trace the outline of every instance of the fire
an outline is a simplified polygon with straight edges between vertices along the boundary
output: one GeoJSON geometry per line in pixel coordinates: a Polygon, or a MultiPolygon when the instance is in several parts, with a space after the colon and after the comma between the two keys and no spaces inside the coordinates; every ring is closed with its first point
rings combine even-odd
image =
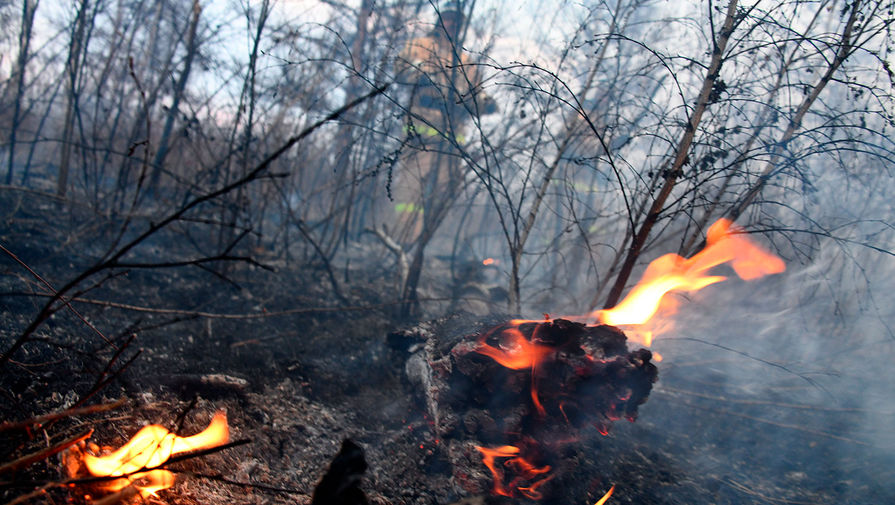
{"type": "MultiPolygon", "coordinates": [[[[538,396],[536,380],[536,371],[538,364],[555,351],[551,347],[540,345],[528,340],[517,327],[519,325],[530,321],[520,320],[514,320],[510,322],[512,326],[503,330],[500,334],[499,348],[487,344],[486,340],[491,333],[487,333],[481,338],[479,347],[476,352],[490,357],[506,368],[516,370],[531,369],[531,399],[539,414],[543,416],[546,412],[538,396]]],[[[532,336],[532,341],[537,339],[537,326],[535,332],[532,336]]]]}
{"type": "MultiPolygon", "coordinates": [[[[723,276],[709,274],[710,269],[728,263],[740,278],[749,280],[785,271],[782,259],[751,242],[730,220],[720,219],[709,228],[705,248],[687,260],[676,254],[667,254],[653,261],[647,268],[642,278],[622,302],[610,309],[596,311],[581,319],[598,320],[592,327],[600,325],[623,326],[628,339],[649,346],[655,335],[670,329],[672,318],[654,317],[661,309],[663,316],[673,314],[675,302],[664,298],[671,291],[694,292],[727,279],[723,276]]],[[[529,371],[531,378],[531,401],[539,416],[546,419],[547,413],[538,396],[538,379],[545,383],[552,362],[563,352],[551,335],[540,331],[554,324],[546,313],[543,320],[513,320],[486,333],[481,337],[474,351],[490,358],[508,369],[529,371]]],[[[519,448],[511,444],[494,448],[476,447],[494,479],[493,493],[501,496],[539,499],[542,493],[537,489],[551,479],[550,466],[537,467],[523,457],[519,448]],[[503,465],[498,465],[497,459],[504,459],[503,465]],[[513,476],[505,478],[505,472],[513,476]]],[[[630,398],[629,394],[615,397],[602,418],[593,423],[601,434],[607,435],[609,423],[628,415],[620,410],[630,398]]],[[[558,411],[570,425],[564,401],[559,401],[558,411]]],[[[609,499],[616,487],[612,487],[595,505],[604,505],[609,499]]],[[[647,353],[645,360],[661,361],[662,357],[656,353],[647,353]]],[[[601,357],[587,354],[595,364],[601,357]]]]}
{"type": "Polygon", "coordinates": [[[493,493],[499,495],[509,497],[517,496],[517,493],[528,498],[536,500],[540,499],[542,495],[538,488],[553,478],[549,473],[552,468],[548,465],[537,467],[521,456],[519,448],[511,445],[507,445],[493,448],[475,446],[482,455],[484,464],[492,472],[494,483],[493,493]],[[504,473],[496,464],[496,458],[511,458],[504,462],[504,466],[512,470],[515,476],[507,486],[504,485],[504,473]]]}
{"type": "Polygon", "coordinates": [[[551,348],[530,342],[517,327],[512,327],[501,331],[499,347],[494,347],[485,343],[486,335],[480,342],[479,353],[490,357],[505,367],[515,370],[519,370],[534,367],[552,352],[551,348]]]}
{"type": "Polygon", "coordinates": [[[219,411],[215,415],[207,428],[194,436],[182,437],[176,435],[160,425],[150,425],[143,428],[128,442],[117,450],[104,456],[94,456],[84,452],[83,461],[91,475],[99,477],[123,477],[109,482],[105,487],[111,491],[117,491],[136,481],[141,483],[134,484],[144,499],[160,490],[174,485],[174,474],[167,470],[159,469],[144,471],[164,464],[174,454],[215,447],[227,443],[229,439],[229,431],[225,412],[219,411]]]}
{"type": "MultiPolygon", "coordinates": [[[[742,235],[742,230],[736,227],[727,219],[720,219],[708,229],[706,248],[688,259],[672,253],[659,257],[649,265],[640,281],[631,291],[626,298],[612,309],[596,311],[591,315],[604,324],[617,325],[640,325],[646,323],[662,306],[664,296],[671,291],[695,292],[707,286],[723,281],[727,277],[707,275],[709,269],[728,262],[739,277],[745,280],[752,280],[770,274],[783,272],[786,267],[780,258],[766,251],[742,235]]],[[[648,346],[653,334],[646,331],[641,338],[648,346]]]]}
{"type": "Polygon", "coordinates": [[[597,505],[604,505],[607,501],[612,495],[614,491],[615,487],[615,485],[613,485],[607,493],[599,500],[594,504],[597,505]]]}

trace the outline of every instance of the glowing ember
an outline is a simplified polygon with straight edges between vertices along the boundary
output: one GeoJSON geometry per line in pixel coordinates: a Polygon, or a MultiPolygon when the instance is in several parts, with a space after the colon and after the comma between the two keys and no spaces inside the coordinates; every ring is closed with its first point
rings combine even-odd
{"type": "Polygon", "coordinates": [[[610,489],[601,499],[597,501],[594,505],[604,505],[606,502],[612,495],[614,491],[615,487],[615,485],[613,485],[610,489]]]}
{"type": "MultiPolygon", "coordinates": [[[[519,386],[523,376],[530,381],[530,389],[516,389],[518,400],[525,401],[528,395],[532,411],[541,419],[538,423],[564,422],[571,430],[593,425],[604,434],[608,434],[609,424],[623,418],[633,421],[636,417],[637,406],[645,401],[656,373],[655,367],[650,363],[651,352],[646,350],[627,352],[624,333],[612,326],[591,326],[545,315],[544,320],[513,320],[480,335],[473,346],[461,346],[452,351],[453,358],[459,360],[467,353],[488,356],[488,362],[481,359],[466,362],[461,368],[461,373],[473,380],[493,378],[493,371],[501,367],[514,371],[507,380],[519,386]]],[[[524,433],[524,446],[541,454],[539,441],[521,425],[503,427],[509,443],[496,448],[476,447],[482,456],[482,463],[492,474],[494,495],[540,499],[542,495],[541,487],[552,479],[550,465],[536,466],[526,449],[520,449],[515,441],[524,433]]],[[[509,394],[507,405],[519,405],[509,394]]],[[[471,430],[481,429],[473,423],[471,430]]]]}
{"type": "Polygon", "coordinates": [[[494,347],[484,343],[487,336],[482,338],[480,347],[477,352],[490,357],[506,368],[517,370],[535,367],[546,356],[553,351],[549,347],[537,345],[527,340],[517,327],[502,330],[499,347],[494,347]]]}
{"type": "Polygon", "coordinates": [[[549,473],[551,466],[536,467],[523,457],[519,456],[521,450],[515,446],[507,445],[491,449],[479,446],[475,448],[482,453],[484,465],[492,472],[494,483],[493,494],[510,497],[521,495],[531,499],[540,499],[543,494],[537,489],[552,478],[549,473]],[[496,458],[511,458],[504,462],[504,466],[511,470],[515,476],[508,485],[504,486],[504,473],[496,464],[496,458]]]}
{"type": "MultiPolygon", "coordinates": [[[[726,279],[722,276],[706,275],[709,269],[728,262],[740,278],[750,280],[770,274],[783,272],[786,267],[780,258],[764,250],[741,234],[742,230],[733,226],[729,220],[721,219],[712,225],[708,230],[706,247],[691,258],[685,259],[676,254],[667,254],[656,259],[647,268],[642,278],[625,299],[612,309],[597,311],[591,315],[604,324],[617,325],[645,324],[659,309],[665,294],[671,291],[682,291],[693,292],[726,279]]],[[[651,340],[652,335],[647,332],[640,338],[647,346],[651,340]]]]}
{"type": "Polygon", "coordinates": [[[144,499],[162,489],[170,487],[174,484],[174,474],[166,470],[158,469],[148,471],[144,470],[162,465],[174,454],[215,447],[227,443],[229,439],[229,430],[225,413],[221,411],[216,414],[207,428],[194,436],[182,437],[176,435],[159,425],[150,425],[143,428],[128,442],[116,451],[104,456],[94,456],[84,452],[84,464],[93,476],[102,477],[123,477],[109,482],[105,487],[111,491],[117,491],[132,483],[137,488],[144,499]]]}
{"type": "MultiPolygon", "coordinates": [[[[511,321],[512,327],[504,329],[501,333],[499,347],[489,346],[486,341],[490,333],[483,336],[480,341],[480,347],[475,351],[490,357],[506,368],[516,370],[531,369],[531,395],[532,401],[537,410],[543,417],[545,410],[538,397],[536,382],[536,367],[545,357],[554,352],[552,348],[534,343],[528,340],[517,327],[527,321],[516,320],[511,321]]],[[[536,340],[537,330],[532,336],[532,340],[536,340]]]]}

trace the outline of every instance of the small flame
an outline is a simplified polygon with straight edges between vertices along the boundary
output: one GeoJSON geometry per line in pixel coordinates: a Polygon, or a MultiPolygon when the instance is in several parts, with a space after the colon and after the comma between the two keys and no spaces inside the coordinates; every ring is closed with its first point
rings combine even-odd
{"type": "Polygon", "coordinates": [[[604,505],[606,502],[612,495],[614,491],[615,487],[615,485],[613,485],[607,493],[598,501],[593,505],[604,505]]]}
{"type": "Polygon", "coordinates": [[[498,347],[494,347],[483,342],[487,336],[481,340],[477,352],[490,357],[506,368],[518,370],[534,367],[552,352],[551,348],[530,342],[517,327],[510,327],[501,332],[501,339],[498,347]]]}
{"type": "MultiPolygon", "coordinates": [[[[549,355],[554,352],[552,348],[534,343],[526,338],[519,329],[518,325],[531,321],[521,320],[514,320],[510,322],[512,326],[503,330],[500,334],[499,348],[489,345],[485,342],[491,333],[484,334],[479,343],[479,347],[476,352],[492,358],[504,367],[515,370],[531,369],[531,396],[533,404],[541,416],[546,415],[546,411],[538,397],[536,375],[537,366],[549,355]]],[[[531,340],[535,340],[540,326],[537,326],[531,340]]]]}
{"type": "Polygon", "coordinates": [[[494,483],[493,493],[500,496],[513,497],[519,494],[528,498],[537,500],[543,497],[538,488],[553,478],[549,473],[551,466],[537,467],[521,456],[519,447],[506,445],[495,448],[475,447],[482,455],[484,464],[492,472],[494,483]],[[504,462],[504,466],[512,470],[515,476],[508,485],[504,486],[504,473],[496,464],[496,458],[511,458],[504,462]]]}
{"type": "MultiPolygon", "coordinates": [[[[593,314],[602,324],[619,325],[638,325],[646,323],[660,308],[664,295],[671,291],[682,291],[693,292],[726,279],[722,276],[706,276],[707,270],[724,263],[729,263],[739,277],[745,280],[753,280],[765,275],[783,272],[786,267],[780,258],[764,250],[741,234],[742,230],[736,227],[727,219],[721,219],[710,227],[707,234],[707,246],[691,258],[685,259],[676,254],[666,254],[653,261],[647,268],[642,278],[623,301],[611,309],[597,311],[593,314]]],[[[646,334],[641,338],[647,346],[651,340],[652,334],[646,334]]]]}
{"type": "Polygon", "coordinates": [[[485,266],[496,265],[500,263],[497,259],[491,258],[490,257],[483,260],[482,263],[485,266]]]}
{"type": "Polygon", "coordinates": [[[229,430],[225,413],[221,411],[216,413],[208,427],[194,436],[182,437],[175,435],[161,425],[150,425],[143,428],[128,442],[116,451],[104,456],[95,456],[85,453],[84,458],[85,465],[91,474],[98,477],[123,477],[109,483],[106,487],[111,491],[117,491],[138,480],[146,481],[135,485],[144,499],[160,490],[173,486],[175,477],[170,471],[159,469],[148,471],[140,471],[162,465],[174,454],[210,448],[227,443],[229,439],[229,430]]]}

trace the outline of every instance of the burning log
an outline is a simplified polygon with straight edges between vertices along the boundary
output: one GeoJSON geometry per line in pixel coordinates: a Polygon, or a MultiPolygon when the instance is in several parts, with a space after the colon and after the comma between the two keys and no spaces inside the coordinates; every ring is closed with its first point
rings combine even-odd
{"type": "Polygon", "coordinates": [[[577,440],[580,431],[592,425],[606,435],[612,422],[623,418],[632,421],[636,419],[638,407],[646,401],[658,373],[647,349],[628,350],[624,333],[610,325],[591,326],[562,319],[537,321],[512,321],[469,335],[451,336],[450,331],[430,325],[390,335],[392,346],[407,349],[406,375],[422,392],[439,443],[451,464],[456,488],[463,493],[491,492],[501,496],[540,499],[547,491],[560,460],[561,447],[577,440]]]}

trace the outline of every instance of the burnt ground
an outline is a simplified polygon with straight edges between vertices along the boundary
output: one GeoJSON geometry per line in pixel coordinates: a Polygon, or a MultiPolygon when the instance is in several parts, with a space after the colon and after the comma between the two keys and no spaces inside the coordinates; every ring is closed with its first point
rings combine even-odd
{"type": "MultiPolygon", "coordinates": [[[[119,446],[144,424],[159,423],[189,435],[203,428],[215,410],[226,409],[233,439],[251,443],[173,465],[182,474],[174,488],[162,491],[152,503],[201,504],[309,503],[314,488],[346,437],[364,447],[369,468],[360,487],[375,504],[522,503],[527,500],[460,496],[452,482],[448,461],[432,433],[419,392],[404,379],[401,355],[387,346],[387,333],[415,323],[396,319],[388,269],[353,266],[337,276],[349,276],[344,302],[334,299],[324,271],[311,259],[294,258],[271,271],[247,264],[213,265],[164,268],[122,268],[98,274],[83,284],[87,290],[74,305],[84,320],[63,309],[38,328],[31,340],[3,367],[0,386],[2,422],[19,421],[66,409],[86,397],[85,406],[126,399],[116,410],[66,417],[28,429],[3,429],[0,450],[0,466],[92,428],[94,442],[119,446]]],[[[895,503],[891,434],[856,430],[859,420],[872,416],[893,427],[892,402],[867,413],[865,403],[838,402],[828,408],[812,399],[827,396],[807,377],[790,374],[761,391],[726,375],[726,362],[739,357],[728,351],[683,345],[662,350],[667,360],[659,364],[659,380],[635,423],[617,422],[608,437],[586,429],[564,455],[563,471],[545,486],[545,504],[593,504],[613,483],[617,488],[610,504],[872,504],[895,503]]],[[[0,243],[56,288],[96,262],[122,225],[79,207],[66,207],[45,196],[8,189],[0,191],[0,243]]],[[[22,266],[3,253],[0,260],[0,347],[5,351],[41,309],[47,290],[22,266]]],[[[66,478],[59,458],[54,455],[0,474],[2,502],[81,503],[84,489],[53,486],[66,478]]],[[[194,257],[201,246],[199,235],[184,227],[152,239],[126,258],[132,262],[161,262],[194,257]]],[[[480,319],[467,315],[454,317],[451,324],[468,320],[471,327],[480,319]]],[[[426,317],[437,317],[444,307],[434,307],[426,317]]],[[[132,230],[149,225],[135,219],[132,230]]]]}

